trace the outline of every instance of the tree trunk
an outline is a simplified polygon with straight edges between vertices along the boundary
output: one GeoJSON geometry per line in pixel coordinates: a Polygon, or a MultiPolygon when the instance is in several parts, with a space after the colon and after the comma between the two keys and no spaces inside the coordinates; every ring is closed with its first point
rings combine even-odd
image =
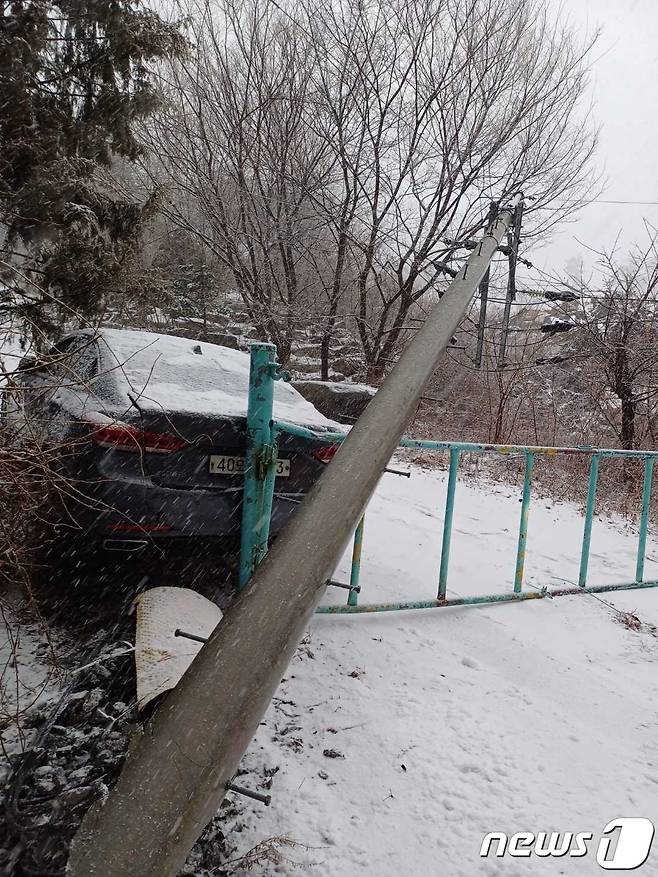
{"type": "Polygon", "coordinates": [[[615,385],[614,390],[621,403],[621,423],[620,436],[622,448],[626,450],[634,450],[636,404],[633,397],[633,386],[629,374],[629,367],[628,330],[624,326],[624,331],[615,352],[615,385]]]}
{"type": "Polygon", "coordinates": [[[338,297],[333,297],[331,303],[328,318],[325,323],[321,340],[320,354],[321,362],[321,379],[326,382],[329,378],[330,352],[330,347],[334,332],[336,321],[336,315],[338,308],[338,297]]]}
{"type": "Polygon", "coordinates": [[[330,350],[330,346],[333,335],[333,326],[328,323],[325,327],[321,341],[320,350],[321,380],[325,381],[329,381],[330,350]]]}
{"type": "Polygon", "coordinates": [[[621,438],[622,448],[626,450],[634,450],[635,428],[635,416],[636,414],[634,401],[631,393],[624,393],[621,399],[621,438]]]}
{"type": "Polygon", "coordinates": [[[383,380],[385,372],[385,363],[380,360],[376,360],[373,362],[367,363],[367,383],[376,386],[383,380]]]}
{"type": "Polygon", "coordinates": [[[286,336],[281,340],[277,346],[277,358],[280,365],[284,366],[288,365],[291,357],[292,347],[292,340],[286,336]]]}

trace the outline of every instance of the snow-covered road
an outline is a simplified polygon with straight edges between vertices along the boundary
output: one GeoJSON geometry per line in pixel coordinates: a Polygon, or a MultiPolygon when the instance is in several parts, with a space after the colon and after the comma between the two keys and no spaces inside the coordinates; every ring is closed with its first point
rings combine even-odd
{"type": "MultiPolygon", "coordinates": [[[[284,851],[291,860],[314,864],[309,872],[328,877],[415,875],[419,877],[475,877],[479,875],[593,875],[605,873],[596,863],[596,846],[604,825],[619,816],[644,816],[658,824],[658,637],[658,589],[487,606],[341,617],[317,616],[244,761],[253,771],[276,767],[269,809],[254,804],[238,842],[242,853],[268,837],[286,835],[306,846],[284,851]],[[482,839],[490,831],[594,832],[586,858],[479,858],[482,839]],[[638,632],[622,626],[610,605],[636,612],[644,627],[638,632]]],[[[362,567],[362,601],[435,597],[445,488],[445,473],[414,468],[411,480],[385,476],[368,512],[362,567]]],[[[481,593],[511,589],[520,505],[518,490],[495,484],[467,481],[458,487],[448,595],[481,593]]],[[[527,569],[528,587],[576,583],[583,520],[575,506],[536,500],[531,509],[527,569]]],[[[632,580],[637,535],[620,521],[595,520],[590,584],[632,580]]],[[[256,866],[250,874],[293,874],[297,868],[287,862],[256,866]]],[[[658,874],[657,840],[648,862],[638,873],[658,874]]],[[[658,563],[647,562],[646,577],[658,577],[658,563]]],[[[338,571],[344,581],[350,568],[347,554],[338,571]]],[[[346,594],[334,590],[326,599],[340,602],[346,594]]],[[[649,538],[648,557],[658,552],[655,538],[649,538]]]]}

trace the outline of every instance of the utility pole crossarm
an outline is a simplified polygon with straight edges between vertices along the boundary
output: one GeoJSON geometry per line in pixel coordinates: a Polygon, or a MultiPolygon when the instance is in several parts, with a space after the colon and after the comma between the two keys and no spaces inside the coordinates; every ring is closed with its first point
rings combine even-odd
{"type": "Polygon", "coordinates": [[[520,196],[504,207],[405,351],[347,437],[340,450],[256,570],[252,578],[206,642],[174,691],[170,693],[142,734],[106,802],[89,813],[72,845],[68,874],[73,877],[176,877],[194,843],[216,811],[291,659],[340,556],[393,453],[442,354],[466,312],[512,220],[520,196]]]}

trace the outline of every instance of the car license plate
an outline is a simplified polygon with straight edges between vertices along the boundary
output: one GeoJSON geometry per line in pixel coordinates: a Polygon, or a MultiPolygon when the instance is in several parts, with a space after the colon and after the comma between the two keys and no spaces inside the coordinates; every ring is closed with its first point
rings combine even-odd
{"type": "MultiPolygon", "coordinates": [[[[219,455],[210,455],[209,462],[209,468],[210,474],[225,475],[240,475],[244,474],[244,458],[239,456],[219,455]]],[[[276,477],[290,477],[290,459],[278,459],[276,465],[276,477]]]]}

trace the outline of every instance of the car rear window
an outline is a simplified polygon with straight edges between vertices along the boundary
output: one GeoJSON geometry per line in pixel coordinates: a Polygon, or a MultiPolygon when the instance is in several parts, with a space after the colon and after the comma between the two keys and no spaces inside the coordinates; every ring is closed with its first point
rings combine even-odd
{"type": "Polygon", "coordinates": [[[89,384],[99,373],[98,349],[95,338],[89,335],[82,335],[66,339],[53,347],[48,354],[54,359],[51,369],[63,383],[89,384]]]}
{"type": "MultiPolygon", "coordinates": [[[[249,357],[246,353],[195,340],[138,331],[109,329],[101,331],[100,342],[103,348],[104,370],[110,369],[126,395],[130,393],[143,406],[173,411],[220,414],[226,417],[246,417],[249,371],[249,357]]],[[[335,429],[337,425],[323,416],[292,387],[279,380],[275,386],[275,417],[323,429],[335,429]]]]}

